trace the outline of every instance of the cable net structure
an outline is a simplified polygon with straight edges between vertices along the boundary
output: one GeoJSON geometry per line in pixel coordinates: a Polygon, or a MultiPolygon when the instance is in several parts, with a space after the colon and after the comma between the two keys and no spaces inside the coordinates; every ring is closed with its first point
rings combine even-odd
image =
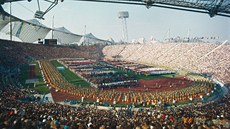
{"type": "Polygon", "coordinates": [[[0,14],[0,30],[1,30],[11,21],[16,21],[18,20],[14,18],[10,18],[10,17],[6,15],[0,14]]]}
{"type": "Polygon", "coordinates": [[[140,5],[144,5],[148,8],[152,7],[157,7],[173,9],[180,10],[195,12],[201,13],[205,13],[210,15],[210,17],[217,15],[228,17],[230,17],[230,1],[228,0],[74,0],[77,1],[82,1],[97,2],[114,3],[123,4],[140,5]]]}
{"type": "Polygon", "coordinates": [[[37,19],[33,19],[29,20],[26,21],[13,16],[5,12],[3,11],[5,10],[1,10],[0,13],[0,28],[1,32],[5,33],[6,34],[10,34],[11,32],[12,36],[14,36],[20,39],[21,41],[26,42],[32,43],[36,41],[38,41],[38,39],[44,39],[47,35],[50,32],[51,28],[47,27],[39,22],[37,19]],[[12,30],[8,28],[10,28],[10,23],[12,27],[12,30]]]}
{"type": "MultiPolygon", "coordinates": [[[[157,7],[173,9],[180,10],[196,12],[201,13],[205,13],[210,15],[210,17],[213,17],[217,15],[221,16],[230,17],[230,1],[228,0],[73,0],[76,1],[100,2],[109,3],[125,4],[136,5],[144,5],[148,8],[152,7],[157,7]]],[[[36,15],[39,15],[35,13],[35,17],[42,19],[44,15],[57,5],[59,0],[48,0],[50,1],[44,0],[38,0],[38,6],[40,7],[39,2],[40,1],[45,1],[51,3],[51,4],[47,10],[43,12],[43,10],[42,12],[39,7],[39,12],[40,12],[39,16],[36,15]]],[[[1,0],[1,4],[12,2],[27,1],[27,0],[1,0]]],[[[32,1],[30,0],[28,0],[28,2],[32,1]]],[[[60,1],[63,2],[63,0],[60,1]]]]}
{"type": "Polygon", "coordinates": [[[91,33],[87,33],[89,34],[85,34],[80,40],[79,43],[83,45],[88,45],[103,44],[108,44],[112,43],[112,41],[104,40],[100,39],[96,37],[91,33]]]}
{"type": "MultiPolygon", "coordinates": [[[[62,45],[72,44],[87,45],[93,45],[91,44],[83,44],[82,41],[81,41],[84,36],[73,33],[64,27],[54,28],[55,29],[47,27],[40,22],[36,19],[26,20],[28,21],[23,20],[11,15],[4,11],[2,7],[0,5],[0,32],[2,32],[6,34],[14,36],[20,39],[21,41],[31,43],[38,41],[41,39],[45,39],[50,32],[52,31],[52,38],[57,39],[58,43],[62,45]]],[[[92,38],[94,39],[93,44],[108,44],[109,42],[110,41],[104,40],[103,40],[96,38],[92,38]]],[[[87,36],[89,39],[88,35],[87,36]]]]}
{"type": "Polygon", "coordinates": [[[228,0],[146,0],[148,1],[152,1],[152,6],[163,5],[166,7],[175,7],[179,9],[184,9],[190,11],[196,12],[207,13],[212,17],[216,15],[228,16],[229,18],[230,10],[230,1],[228,0]],[[178,8],[179,7],[181,8],[178,8]]]}
{"type": "Polygon", "coordinates": [[[64,44],[69,44],[79,42],[82,37],[82,35],[78,35],[71,32],[64,27],[59,27],[61,28],[55,28],[53,31],[53,37],[55,40],[56,38],[58,42],[64,44]]]}
{"type": "Polygon", "coordinates": [[[12,35],[17,37],[23,41],[24,42],[34,42],[39,40],[37,39],[44,39],[51,29],[47,27],[46,27],[39,22],[38,20],[34,19],[26,21],[20,21],[14,22],[14,25],[12,31],[12,35]]]}
{"type": "MultiPolygon", "coordinates": [[[[52,38],[55,38],[61,44],[70,44],[74,43],[85,44],[86,39],[93,39],[93,43],[90,44],[100,43],[105,44],[109,43],[109,41],[96,38],[93,38],[88,35],[81,35],[75,34],[63,27],[53,29],[45,26],[35,19],[26,21],[13,16],[4,11],[1,5],[0,8],[0,30],[7,34],[11,34],[16,37],[20,38],[24,42],[34,42],[40,39],[44,39],[52,29],[52,38]],[[12,27],[12,30],[7,29],[12,27]]],[[[127,0],[74,0],[77,1],[99,2],[110,3],[126,4],[135,5],[144,5],[148,8],[152,7],[157,7],[173,9],[201,13],[205,13],[210,15],[211,18],[217,15],[221,16],[230,17],[230,0],[127,0]]],[[[23,0],[2,0],[0,4],[12,2],[25,1],[23,0]]],[[[58,0],[54,0],[56,6],[58,0]]]]}

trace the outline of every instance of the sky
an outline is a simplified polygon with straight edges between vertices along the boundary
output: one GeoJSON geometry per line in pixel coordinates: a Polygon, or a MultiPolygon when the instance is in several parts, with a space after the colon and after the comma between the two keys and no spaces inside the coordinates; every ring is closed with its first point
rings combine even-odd
{"type": "MultiPolygon", "coordinates": [[[[122,21],[118,17],[118,11],[129,11],[129,18],[126,19],[127,23],[128,35],[129,42],[134,39],[144,38],[149,41],[151,37],[161,41],[168,37],[169,31],[170,29],[170,37],[184,37],[188,36],[188,29],[189,31],[189,37],[219,37],[219,41],[230,40],[230,19],[226,17],[217,16],[210,18],[208,14],[203,14],[191,12],[183,11],[154,7],[148,9],[144,6],[138,5],[125,5],[121,4],[101,3],[88,2],[72,1],[67,1],[61,2],[49,12],[44,16],[45,20],[40,20],[41,23],[49,27],[52,27],[52,20],[54,16],[54,27],[61,27],[63,26],[72,32],[78,34],[83,35],[86,29],[86,33],[93,33],[97,37],[101,39],[108,39],[112,38],[116,41],[120,41],[122,38],[122,21]]],[[[28,1],[12,3],[12,13],[13,15],[25,20],[34,19],[34,13],[38,10],[37,1],[33,0],[32,2],[26,2],[28,1]]],[[[47,2],[41,1],[41,10],[44,11],[51,4],[47,2]]],[[[9,9],[9,4],[4,4],[3,7],[7,12],[9,9]]]]}

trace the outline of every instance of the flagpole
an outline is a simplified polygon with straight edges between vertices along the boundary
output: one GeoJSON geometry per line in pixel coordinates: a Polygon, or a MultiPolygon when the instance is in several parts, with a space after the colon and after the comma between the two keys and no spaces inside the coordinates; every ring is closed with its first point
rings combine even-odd
{"type": "Polygon", "coordinates": [[[53,15],[52,24],[52,39],[54,38],[53,34],[54,35],[53,31],[54,33],[54,17],[53,15]]]}
{"type": "Polygon", "coordinates": [[[11,18],[12,14],[11,5],[11,1],[10,4],[10,14],[9,18],[10,22],[9,20],[10,24],[10,39],[12,42],[12,19],[11,18]]]}

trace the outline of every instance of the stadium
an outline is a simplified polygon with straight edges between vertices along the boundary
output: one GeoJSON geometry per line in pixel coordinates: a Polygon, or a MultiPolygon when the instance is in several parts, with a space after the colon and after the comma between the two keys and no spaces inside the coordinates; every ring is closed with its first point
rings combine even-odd
{"type": "MultiPolygon", "coordinates": [[[[119,19],[124,20],[123,25],[123,41],[116,42],[112,39],[108,39],[98,38],[91,33],[77,34],[72,32],[64,27],[49,27],[41,23],[39,19],[43,19],[52,8],[58,4],[58,0],[44,1],[52,3],[46,11],[41,11],[39,1],[37,1],[39,9],[35,14],[36,19],[26,20],[20,18],[9,13],[3,8],[4,4],[21,2],[19,0],[2,0],[0,8],[0,32],[4,34],[0,40],[0,129],[102,129],[217,129],[226,129],[230,128],[230,104],[229,100],[230,96],[229,92],[230,78],[230,47],[228,39],[222,40],[218,37],[212,36],[208,42],[206,37],[169,37],[164,41],[155,40],[147,41],[142,40],[128,41],[127,27],[125,19],[130,17],[127,11],[119,12],[119,19]],[[50,34],[52,38],[46,38],[50,34]]],[[[222,0],[218,1],[214,0],[166,1],[137,1],[133,0],[129,1],[118,0],[100,1],[96,0],[91,2],[113,3],[114,4],[144,5],[148,8],[153,7],[165,8],[188,12],[207,14],[212,18],[217,16],[224,17],[229,17],[230,11],[229,2],[222,0]]]]}

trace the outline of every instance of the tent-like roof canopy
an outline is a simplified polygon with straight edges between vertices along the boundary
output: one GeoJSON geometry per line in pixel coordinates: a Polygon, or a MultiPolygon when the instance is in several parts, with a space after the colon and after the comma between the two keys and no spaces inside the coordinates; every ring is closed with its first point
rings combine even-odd
{"type": "Polygon", "coordinates": [[[91,33],[87,33],[89,34],[85,34],[84,37],[87,38],[93,39],[97,39],[100,40],[91,33]]]}
{"type": "Polygon", "coordinates": [[[5,33],[8,34],[10,34],[9,25],[9,19],[11,19],[12,27],[12,35],[20,39],[21,41],[30,43],[38,41],[38,39],[45,39],[47,35],[51,30],[53,31],[52,36],[52,38],[57,39],[57,41],[61,44],[68,44],[79,43],[83,36],[85,38],[83,39],[88,39],[87,41],[89,44],[88,45],[93,43],[89,43],[89,42],[94,41],[93,45],[94,44],[97,42],[94,42],[95,41],[99,42],[104,42],[107,40],[102,40],[96,37],[91,33],[88,34],[84,36],[73,33],[64,27],[55,28],[53,29],[46,26],[42,24],[39,20],[35,19],[31,19],[26,21],[18,18],[9,14],[3,10],[2,6],[0,6],[0,30],[5,33]]]}
{"type": "Polygon", "coordinates": [[[61,27],[53,29],[61,32],[63,32],[73,34],[73,33],[64,27],[61,27]]]}
{"type": "Polygon", "coordinates": [[[47,28],[48,30],[48,27],[47,27],[40,22],[36,19],[31,19],[26,21],[29,23],[33,23],[31,24],[36,25],[47,28]]]}

